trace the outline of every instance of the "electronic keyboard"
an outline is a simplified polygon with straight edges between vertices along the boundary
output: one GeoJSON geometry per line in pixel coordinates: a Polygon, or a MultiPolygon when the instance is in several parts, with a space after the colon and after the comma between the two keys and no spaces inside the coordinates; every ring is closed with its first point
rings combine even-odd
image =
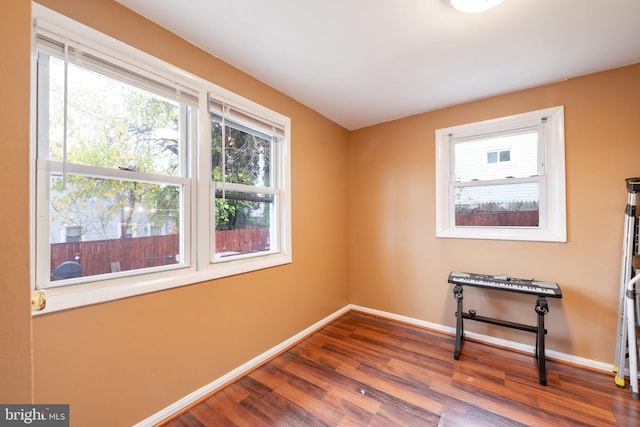
{"type": "Polygon", "coordinates": [[[449,273],[448,282],[459,285],[467,285],[477,287],[516,292],[541,296],[547,296],[557,298],[562,298],[562,292],[557,283],[533,280],[521,279],[503,275],[489,275],[461,272],[453,272],[449,273]]]}

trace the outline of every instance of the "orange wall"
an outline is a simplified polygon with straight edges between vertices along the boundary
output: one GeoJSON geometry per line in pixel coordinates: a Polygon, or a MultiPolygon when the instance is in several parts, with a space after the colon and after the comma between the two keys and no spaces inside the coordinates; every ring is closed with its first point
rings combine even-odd
{"type": "Polygon", "coordinates": [[[31,402],[31,318],[29,300],[29,149],[29,98],[30,16],[30,3],[22,0],[8,0],[3,3],[0,15],[0,51],[2,55],[0,61],[0,145],[2,152],[0,159],[0,205],[4,207],[0,219],[0,324],[0,402],[5,403],[31,402]]]}
{"type": "MultiPolygon", "coordinates": [[[[33,321],[34,385],[36,402],[70,403],[72,424],[77,425],[131,425],[155,413],[278,344],[348,304],[347,162],[348,158],[347,131],[307,108],[196,48],[110,0],[42,0],[40,3],[283,114],[292,118],[292,180],[293,264],[113,302],[36,317],[33,321]]],[[[26,129],[28,117],[26,112],[19,122],[26,129]]],[[[28,76],[28,69],[23,65],[21,72],[28,76]]]]}
{"type": "MultiPolygon", "coordinates": [[[[455,326],[455,301],[447,277],[451,270],[503,274],[558,282],[563,290],[563,300],[550,299],[550,312],[546,317],[547,349],[607,363],[614,361],[624,214],[627,197],[624,178],[640,175],[640,139],[638,135],[638,121],[640,117],[640,64],[423,114],[355,131],[350,134],[349,172],[350,176],[350,271],[351,303],[420,319],[442,325],[455,326]],[[568,243],[564,244],[435,238],[435,129],[550,107],[565,105],[565,134],[568,243]]],[[[534,297],[467,288],[464,292],[465,309],[475,308],[479,314],[535,325],[534,297]]],[[[533,345],[533,334],[466,321],[465,329],[533,345]]]]}

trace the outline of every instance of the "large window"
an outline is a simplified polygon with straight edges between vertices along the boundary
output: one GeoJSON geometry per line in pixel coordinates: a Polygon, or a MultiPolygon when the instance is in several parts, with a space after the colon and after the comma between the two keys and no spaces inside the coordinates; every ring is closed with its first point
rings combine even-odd
{"type": "Polygon", "coordinates": [[[437,237],[478,238],[516,240],[566,241],[564,173],[563,107],[557,107],[498,119],[436,130],[436,203],[437,237]]]}
{"type": "Polygon", "coordinates": [[[47,311],[73,307],[265,268],[290,262],[289,119],[74,22],[34,4],[35,27],[33,123],[34,185],[34,288],[47,291],[47,311]]]}
{"type": "Polygon", "coordinates": [[[192,144],[195,134],[192,120],[193,104],[176,101],[176,92],[158,82],[112,64],[76,47],[39,33],[37,40],[37,144],[38,194],[49,196],[39,200],[37,231],[50,237],[48,244],[41,238],[38,254],[49,259],[49,263],[38,263],[38,286],[42,288],[100,279],[113,273],[183,266],[189,263],[188,236],[184,232],[190,197],[191,180],[186,167],[186,147],[192,144]],[[148,224],[161,229],[163,237],[143,238],[148,235],[148,224]],[[75,273],[71,278],[66,271],[73,266],[75,273]],[[66,230],[66,239],[60,239],[66,230]]]}

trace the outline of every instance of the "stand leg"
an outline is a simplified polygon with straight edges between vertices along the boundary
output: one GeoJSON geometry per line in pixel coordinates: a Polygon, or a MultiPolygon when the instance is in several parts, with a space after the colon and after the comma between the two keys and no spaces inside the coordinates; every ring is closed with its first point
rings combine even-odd
{"type": "Polygon", "coordinates": [[[464,337],[463,324],[462,302],[463,300],[463,290],[461,285],[455,285],[453,291],[454,297],[457,301],[456,322],[456,333],[455,344],[454,359],[459,360],[464,337]]]}
{"type": "Polygon", "coordinates": [[[538,368],[539,378],[539,384],[547,386],[545,359],[545,339],[544,316],[549,311],[547,302],[545,296],[540,296],[537,300],[535,308],[537,315],[536,347],[536,355],[535,355],[538,368]]]}

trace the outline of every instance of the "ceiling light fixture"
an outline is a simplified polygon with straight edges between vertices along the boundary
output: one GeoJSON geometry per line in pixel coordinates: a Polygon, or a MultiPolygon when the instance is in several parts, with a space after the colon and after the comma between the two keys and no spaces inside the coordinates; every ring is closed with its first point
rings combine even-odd
{"type": "Polygon", "coordinates": [[[451,5],[456,9],[462,12],[467,13],[473,13],[482,12],[490,9],[500,4],[504,0],[450,0],[451,5]]]}

